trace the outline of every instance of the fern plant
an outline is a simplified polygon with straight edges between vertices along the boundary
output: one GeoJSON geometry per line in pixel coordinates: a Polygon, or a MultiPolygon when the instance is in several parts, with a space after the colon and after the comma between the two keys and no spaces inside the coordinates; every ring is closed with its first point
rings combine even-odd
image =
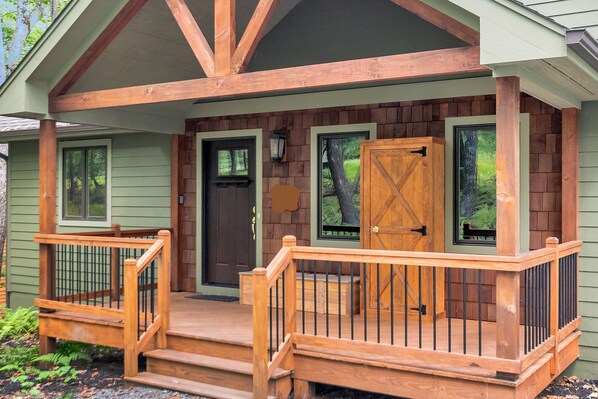
{"type": "Polygon", "coordinates": [[[0,307],[0,312],[3,316],[0,319],[0,341],[7,339],[21,339],[29,336],[36,332],[39,326],[39,322],[36,309],[30,308],[17,308],[13,309],[4,307],[0,307]]]}

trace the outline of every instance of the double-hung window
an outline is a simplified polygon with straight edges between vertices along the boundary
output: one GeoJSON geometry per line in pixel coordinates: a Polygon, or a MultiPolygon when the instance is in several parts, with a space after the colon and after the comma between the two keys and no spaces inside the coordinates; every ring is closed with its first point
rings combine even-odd
{"type": "Polygon", "coordinates": [[[61,162],[60,166],[61,200],[61,224],[106,225],[110,225],[110,140],[97,140],[95,141],[77,141],[61,143],[60,148],[61,162]]]}

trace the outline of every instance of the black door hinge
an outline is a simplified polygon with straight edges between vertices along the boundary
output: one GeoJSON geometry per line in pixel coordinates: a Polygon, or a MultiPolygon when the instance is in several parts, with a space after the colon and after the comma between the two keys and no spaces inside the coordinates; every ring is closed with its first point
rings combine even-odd
{"type": "Polygon", "coordinates": [[[427,225],[426,227],[425,225],[418,229],[411,229],[411,233],[412,232],[420,233],[423,236],[427,236],[427,225]]]}
{"type": "Polygon", "coordinates": [[[410,152],[413,154],[421,154],[423,158],[427,156],[427,147],[425,146],[421,146],[423,147],[419,150],[415,150],[410,152]]]}
{"type": "Polygon", "coordinates": [[[410,308],[410,310],[414,310],[419,312],[422,315],[426,315],[427,313],[427,306],[424,304],[420,306],[422,307],[416,307],[410,308]]]}

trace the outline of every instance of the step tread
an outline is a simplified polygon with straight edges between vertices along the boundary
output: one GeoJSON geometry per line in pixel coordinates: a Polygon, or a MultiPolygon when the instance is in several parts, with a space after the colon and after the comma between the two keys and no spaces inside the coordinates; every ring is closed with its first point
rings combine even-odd
{"type": "MultiPolygon", "coordinates": [[[[178,351],[169,349],[159,349],[150,352],[146,352],[145,356],[151,359],[158,359],[204,367],[233,372],[246,375],[253,375],[253,365],[248,362],[233,360],[210,356],[178,351]]],[[[270,379],[274,380],[285,377],[291,374],[291,371],[277,368],[270,379]]]]}
{"type": "MultiPolygon", "coordinates": [[[[143,372],[134,377],[125,377],[126,380],[135,383],[189,393],[195,395],[217,399],[252,399],[254,395],[250,392],[244,391],[213,385],[194,381],[147,372],[143,372]]],[[[269,399],[274,399],[274,397],[269,397],[269,399]]]]}

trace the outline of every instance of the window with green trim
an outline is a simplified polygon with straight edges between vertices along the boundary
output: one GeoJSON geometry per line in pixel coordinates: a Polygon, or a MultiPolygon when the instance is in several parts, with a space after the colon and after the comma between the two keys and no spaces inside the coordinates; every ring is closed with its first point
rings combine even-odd
{"type": "Polygon", "coordinates": [[[77,221],[107,221],[108,210],[108,146],[104,145],[96,146],[72,146],[62,148],[62,219],[77,221]]]}
{"type": "Polygon", "coordinates": [[[454,187],[454,244],[467,244],[495,246],[496,241],[496,127],[493,123],[484,125],[467,125],[454,127],[454,146],[455,152],[454,187]]]}

